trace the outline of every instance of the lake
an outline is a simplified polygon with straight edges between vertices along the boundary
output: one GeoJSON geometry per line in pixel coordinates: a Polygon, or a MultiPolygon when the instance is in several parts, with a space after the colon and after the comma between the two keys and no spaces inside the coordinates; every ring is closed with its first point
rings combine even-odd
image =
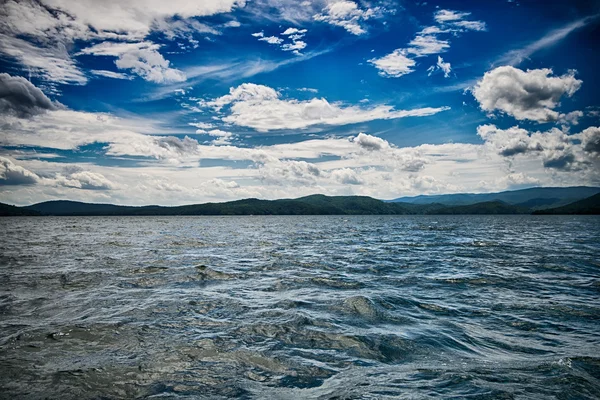
{"type": "Polygon", "coordinates": [[[208,398],[331,399],[439,398],[600,399],[600,216],[521,216],[327,216],[167,217],[25,217],[0,219],[0,398],[208,398]]]}

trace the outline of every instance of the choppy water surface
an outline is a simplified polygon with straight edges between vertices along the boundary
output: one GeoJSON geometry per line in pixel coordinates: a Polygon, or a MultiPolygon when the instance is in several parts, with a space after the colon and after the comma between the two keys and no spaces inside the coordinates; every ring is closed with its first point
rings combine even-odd
{"type": "Polygon", "coordinates": [[[600,398],[600,219],[596,217],[520,216],[356,216],[301,216],[293,217],[148,217],[0,218],[0,398],[124,398],[145,397],[325,399],[378,398],[600,398]]]}

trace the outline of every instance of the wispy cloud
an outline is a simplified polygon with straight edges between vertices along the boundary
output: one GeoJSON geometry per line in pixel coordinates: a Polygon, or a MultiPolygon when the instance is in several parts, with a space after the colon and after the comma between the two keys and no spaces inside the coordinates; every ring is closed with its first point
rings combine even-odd
{"type": "Polygon", "coordinates": [[[300,62],[309,60],[313,58],[334,51],[333,47],[305,53],[300,57],[289,58],[282,60],[268,60],[259,58],[244,60],[235,60],[225,61],[217,64],[194,66],[182,69],[188,79],[187,81],[179,84],[167,85],[156,89],[151,93],[137,100],[140,101],[152,101],[161,99],[172,95],[174,91],[183,87],[187,87],[194,86],[204,81],[213,79],[227,83],[231,83],[237,80],[246,79],[262,73],[268,73],[276,70],[282,67],[300,62]]]}
{"type": "Polygon", "coordinates": [[[514,49],[504,54],[493,63],[494,66],[501,65],[509,65],[514,66],[518,65],[538,51],[552,46],[561,41],[574,31],[583,27],[598,19],[600,14],[597,14],[579,19],[568,24],[560,28],[550,31],[541,38],[530,43],[523,47],[516,49],[514,49]]]}

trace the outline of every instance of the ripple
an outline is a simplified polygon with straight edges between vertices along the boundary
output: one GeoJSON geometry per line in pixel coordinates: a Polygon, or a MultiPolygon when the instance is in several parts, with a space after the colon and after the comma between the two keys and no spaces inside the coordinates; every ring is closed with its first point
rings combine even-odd
{"type": "Polygon", "coordinates": [[[6,230],[0,241],[0,382],[6,398],[262,398],[287,399],[380,398],[600,398],[600,316],[599,295],[600,221],[597,217],[461,216],[269,216],[261,217],[144,217],[123,219],[118,217],[5,219],[6,230]]]}

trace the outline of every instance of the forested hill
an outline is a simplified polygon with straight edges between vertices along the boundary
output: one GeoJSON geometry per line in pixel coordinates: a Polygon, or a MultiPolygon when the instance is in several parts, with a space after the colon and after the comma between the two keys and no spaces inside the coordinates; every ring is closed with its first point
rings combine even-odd
{"type": "Polygon", "coordinates": [[[561,214],[600,214],[600,193],[588,198],[574,202],[566,206],[540,211],[533,207],[522,204],[511,204],[501,201],[489,201],[466,205],[445,205],[437,203],[415,204],[400,202],[387,202],[364,196],[336,196],[314,195],[293,199],[268,200],[248,199],[219,203],[207,203],[169,207],[153,205],[145,206],[125,206],[109,204],[97,204],[63,200],[49,201],[23,207],[18,207],[0,203],[0,216],[33,216],[37,215],[56,216],[95,216],[204,215],[377,215],[448,214],[528,214],[532,213],[561,214]]]}

